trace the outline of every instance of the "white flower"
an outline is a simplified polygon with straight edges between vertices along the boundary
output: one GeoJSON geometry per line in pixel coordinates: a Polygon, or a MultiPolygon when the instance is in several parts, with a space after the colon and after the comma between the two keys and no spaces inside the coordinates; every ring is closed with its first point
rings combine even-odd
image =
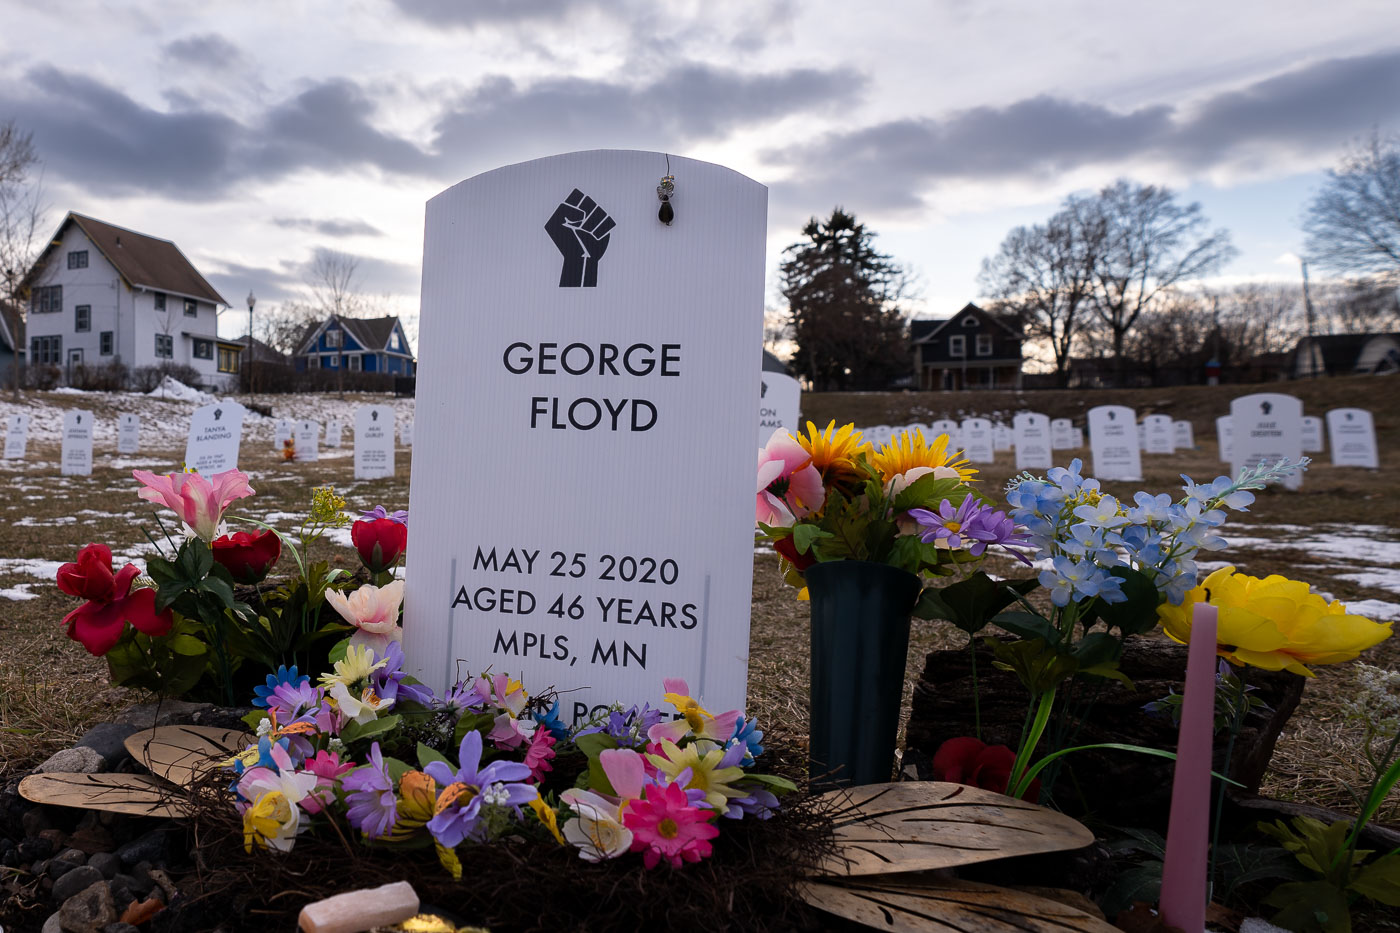
{"type": "Polygon", "coordinates": [[[376,720],[378,711],[392,706],[395,701],[378,697],[371,688],[366,687],[359,698],[352,696],[344,683],[336,682],[330,686],[330,697],[345,718],[363,724],[376,720]]]}
{"type": "Polygon", "coordinates": [[[568,821],[563,828],[563,835],[570,844],[579,849],[581,858],[594,863],[618,857],[630,850],[633,834],[620,821],[619,807],[595,793],[583,790],[571,789],[561,794],[561,799],[575,811],[576,817],[568,821]]]}

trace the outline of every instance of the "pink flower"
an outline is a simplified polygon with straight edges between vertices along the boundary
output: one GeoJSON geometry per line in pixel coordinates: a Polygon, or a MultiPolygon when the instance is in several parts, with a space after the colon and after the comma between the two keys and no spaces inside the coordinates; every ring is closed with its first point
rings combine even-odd
{"type": "Polygon", "coordinates": [[[371,647],[377,658],[385,657],[390,642],[402,642],[402,629],[398,623],[399,612],[403,599],[405,583],[399,579],[381,587],[362,585],[348,596],[334,589],[326,589],[326,599],[344,619],[359,629],[350,639],[351,645],[371,647]]]}
{"type": "Polygon", "coordinates": [[[486,736],[500,749],[515,749],[531,738],[534,723],[517,719],[507,712],[503,712],[495,717],[494,726],[486,736]]]}
{"type": "Polygon", "coordinates": [[[224,512],[233,500],[254,495],[246,474],[235,469],[214,475],[212,482],[197,473],[174,473],[164,476],[141,470],[133,470],[133,476],[144,485],[137,493],[140,498],[171,509],[180,517],[192,534],[209,543],[215,537],[224,512]]]}
{"type": "Polygon", "coordinates": [[[790,526],[798,519],[820,509],[826,497],[820,473],[811,463],[811,455],[785,430],[778,428],[758,455],[756,521],[775,526],[790,526]]]}
{"type": "Polygon", "coordinates": [[[314,814],[334,802],[334,791],[341,777],[356,766],[353,762],[341,762],[337,753],[323,750],[313,757],[306,760],[304,764],[304,773],[314,774],[317,778],[316,786],[300,804],[309,813],[314,814]]]}
{"type": "Polygon", "coordinates": [[[623,825],[633,834],[631,851],[644,851],[644,864],[650,870],[664,858],[673,868],[681,868],[684,861],[695,862],[710,855],[712,850],[709,840],[719,835],[719,830],[708,821],[714,812],[693,807],[683,789],[674,783],[663,787],[653,785],[646,788],[642,799],[630,802],[622,814],[623,825]]]}
{"type": "Polygon", "coordinates": [[[535,729],[530,745],[525,754],[524,763],[531,770],[531,779],[537,783],[543,780],[545,773],[554,770],[550,762],[555,756],[554,746],[556,741],[547,729],[535,729]]]}

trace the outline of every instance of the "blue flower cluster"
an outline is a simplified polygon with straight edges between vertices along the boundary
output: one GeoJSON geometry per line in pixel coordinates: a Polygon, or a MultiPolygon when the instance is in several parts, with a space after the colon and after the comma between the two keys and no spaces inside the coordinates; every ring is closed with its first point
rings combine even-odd
{"type": "Polygon", "coordinates": [[[1074,601],[1099,597],[1109,603],[1126,602],[1120,579],[1110,574],[1114,567],[1133,567],[1150,578],[1169,602],[1179,605],[1197,582],[1196,556],[1200,550],[1213,551],[1226,547],[1226,540],[1215,532],[1225,522],[1227,509],[1245,511],[1255,498],[1250,489],[1261,489],[1307,467],[1307,458],[1295,464],[1284,461],[1243,470],[1237,479],[1222,476],[1208,484],[1198,484],[1183,474],[1185,496],[1176,502],[1168,495],[1137,491],[1130,505],[1102,492],[1098,480],[1081,476],[1082,462],[1075,458],[1068,468],[1053,467],[1042,480],[1026,473],[1012,479],[1005,493],[1015,521],[1026,528],[1029,543],[1037,548],[1036,558],[1051,561],[1051,567],[1041,572],[1039,582],[1050,590],[1053,603],[1060,608],[1074,601]]]}

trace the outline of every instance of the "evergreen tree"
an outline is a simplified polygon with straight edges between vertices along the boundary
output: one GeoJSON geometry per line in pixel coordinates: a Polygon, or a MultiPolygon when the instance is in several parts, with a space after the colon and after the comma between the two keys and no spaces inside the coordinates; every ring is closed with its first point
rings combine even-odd
{"type": "Polygon", "coordinates": [[[787,301],[792,338],[797,346],[790,363],[794,372],[809,379],[813,390],[884,389],[911,369],[907,325],[901,305],[908,280],[904,269],[873,247],[874,233],[838,206],[826,221],[814,217],[803,227],[803,240],[788,247],[780,269],[782,293],[787,301]]]}

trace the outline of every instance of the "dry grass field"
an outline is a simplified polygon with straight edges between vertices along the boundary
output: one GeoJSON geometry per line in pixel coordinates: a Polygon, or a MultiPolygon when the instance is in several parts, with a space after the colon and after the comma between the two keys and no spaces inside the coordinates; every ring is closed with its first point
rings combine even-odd
{"type": "MultiPolygon", "coordinates": [[[[1218,461],[1213,422],[1236,394],[1279,389],[1300,395],[1310,415],[1353,404],[1375,413],[1383,467],[1378,471],[1333,468],[1323,453],[1298,492],[1262,494],[1252,510],[1225,528],[1232,548],[1213,557],[1257,576],[1276,571],[1309,581],[1374,618],[1400,618],[1400,406],[1392,397],[1400,384],[1388,379],[1357,378],[1257,387],[1197,387],[1106,392],[820,394],[804,398],[804,418],[891,425],[976,414],[1010,416],[1020,409],[1083,419],[1083,411],[1109,400],[1194,421],[1196,448],[1169,457],[1144,455],[1145,490],[1176,492],[1181,472],[1206,481],[1228,470],[1218,461]]],[[[5,462],[8,495],[0,503],[0,776],[27,769],[115,708],[144,698],[107,684],[105,664],[65,637],[59,620],[76,604],[52,585],[54,571],[88,541],[108,542],[119,559],[138,559],[153,550],[141,527],[158,535],[152,507],[136,499],[131,468],[176,469],[181,449],[156,449],[122,459],[98,449],[91,478],[59,477],[56,444],[32,441],[26,462],[5,462]]],[[[778,557],[760,548],[755,554],[749,705],[767,730],[801,741],[805,738],[808,675],[806,609],[778,576],[778,557]]],[[[1341,782],[1362,783],[1355,730],[1341,724],[1338,699],[1352,687],[1348,666],[1319,670],[1278,749],[1266,791],[1295,800],[1347,806],[1341,782]]],[[[313,464],[281,464],[266,443],[245,440],[242,462],[258,495],[239,504],[241,513],[290,527],[308,504],[312,485],[332,484],[354,508],[406,506],[410,457],[401,447],[396,479],[356,484],[347,450],[313,464]]],[[[929,649],[963,645],[965,636],[949,626],[915,620],[906,684],[907,695],[929,649]]],[[[1014,471],[1010,454],[1000,454],[979,476],[989,492],[996,493],[1014,471]]],[[[1400,638],[1369,652],[1368,661],[1392,668],[1400,664],[1400,638]]],[[[324,557],[351,566],[356,559],[347,546],[323,541],[324,557]]],[[[989,568],[1007,577],[1024,573],[1011,560],[989,568]]],[[[1140,484],[1109,484],[1109,491],[1130,496],[1140,484]]],[[[1400,798],[1383,812],[1389,821],[1400,819],[1400,798]]]]}

